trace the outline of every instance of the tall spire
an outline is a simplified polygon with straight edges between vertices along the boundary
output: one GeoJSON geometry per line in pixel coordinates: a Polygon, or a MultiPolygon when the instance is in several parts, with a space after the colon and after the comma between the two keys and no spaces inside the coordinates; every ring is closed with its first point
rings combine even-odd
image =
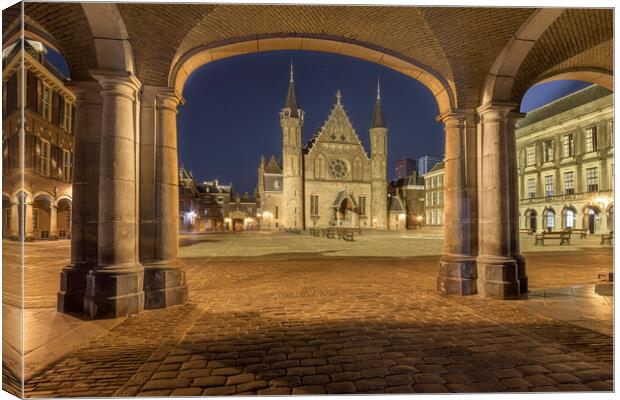
{"type": "Polygon", "coordinates": [[[290,115],[295,117],[299,116],[298,108],[299,109],[296,96],[294,82],[294,72],[292,60],[291,59],[290,70],[290,77],[288,90],[285,102],[284,109],[290,109],[290,115]]]}
{"type": "Polygon", "coordinates": [[[380,94],[380,82],[377,78],[377,93],[376,102],[374,110],[371,124],[371,128],[387,128],[384,115],[382,110],[380,94]]]}

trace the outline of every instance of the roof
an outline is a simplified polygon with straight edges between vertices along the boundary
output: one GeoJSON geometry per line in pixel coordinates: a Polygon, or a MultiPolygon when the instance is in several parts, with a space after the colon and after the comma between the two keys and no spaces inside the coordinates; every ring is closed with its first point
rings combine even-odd
{"type": "Polygon", "coordinates": [[[377,96],[371,124],[371,128],[386,128],[386,123],[384,115],[382,108],[380,94],[380,85],[378,80],[377,85],[377,96]]]}
{"type": "Polygon", "coordinates": [[[290,115],[298,115],[298,109],[299,109],[296,95],[295,90],[293,70],[293,66],[291,62],[291,68],[289,85],[287,94],[284,107],[286,109],[290,109],[290,115]]]}
{"type": "Polygon", "coordinates": [[[282,174],[282,169],[274,155],[272,155],[268,163],[266,163],[264,169],[264,173],[277,174],[282,174]]]}
{"type": "Polygon", "coordinates": [[[444,163],[443,161],[434,165],[433,167],[428,173],[436,172],[444,169],[444,163]]]}
{"type": "Polygon", "coordinates": [[[401,199],[397,196],[391,196],[389,202],[388,211],[391,212],[405,212],[405,208],[402,203],[401,199]]]}
{"type": "Polygon", "coordinates": [[[613,93],[603,87],[596,85],[592,85],[554,101],[546,105],[533,110],[527,113],[525,117],[517,125],[517,130],[546,119],[553,117],[562,113],[612,94],[613,93]]]}

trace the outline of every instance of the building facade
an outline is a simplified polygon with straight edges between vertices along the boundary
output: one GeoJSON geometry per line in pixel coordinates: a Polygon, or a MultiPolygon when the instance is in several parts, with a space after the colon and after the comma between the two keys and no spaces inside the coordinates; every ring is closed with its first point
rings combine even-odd
{"type": "Polygon", "coordinates": [[[182,232],[229,231],[240,231],[258,228],[257,209],[257,203],[256,198],[246,193],[242,195],[233,191],[232,184],[224,185],[217,180],[196,182],[192,173],[181,167],[179,171],[179,227],[182,232]]]}
{"type": "Polygon", "coordinates": [[[607,89],[593,85],[530,112],[518,123],[516,132],[519,182],[520,228],[535,232],[546,230],[583,229],[590,233],[606,233],[613,229],[614,204],[613,95],[607,89]]]}
{"type": "Polygon", "coordinates": [[[298,104],[294,86],[293,71],[291,66],[291,75],[285,104],[280,114],[283,142],[281,176],[282,190],[273,186],[279,181],[279,166],[259,174],[259,186],[261,202],[261,213],[264,220],[265,212],[274,217],[273,222],[284,228],[303,229],[307,227],[348,226],[366,228],[387,229],[387,128],[381,105],[379,86],[370,129],[371,152],[369,157],[343,108],[341,92],[337,92],[335,104],[325,123],[306,145],[302,145],[301,135],[305,114],[298,104]]]}
{"type": "Polygon", "coordinates": [[[435,165],[443,161],[442,157],[427,155],[420,157],[417,161],[417,169],[419,176],[423,176],[432,170],[435,165]]]}
{"type": "Polygon", "coordinates": [[[46,50],[42,43],[27,39],[24,43],[23,62],[25,70],[22,76],[20,47],[19,42],[8,47],[3,52],[3,125],[3,238],[48,239],[69,238],[71,234],[72,180],[75,122],[75,94],[65,86],[65,79],[46,59],[46,50]],[[21,112],[22,106],[24,111],[24,132],[21,136],[21,112]],[[21,170],[22,164],[24,168],[23,187],[21,170]],[[25,85],[24,97],[20,88],[25,85]],[[22,163],[21,152],[24,148],[24,158],[22,163]]]}
{"type": "Polygon", "coordinates": [[[417,171],[417,161],[409,158],[399,160],[395,162],[395,178],[396,180],[405,178],[417,171]]]}
{"type": "MultiPolygon", "coordinates": [[[[390,183],[388,190],[390,200],[396,197],[400,200],[401,205],[403,209],[404,217],[405,223],[399,225],[399,230],[402,225],[407,229],[416,229],[420,228],[424,225],[425,211],[425,191],[424,178],[420,176],[414,171],[404,178],[396,180],[390,183]]],[[[393,208],[398,207],[397,204],[390,204],[390,212],[393,212],[393,208]]],[[[394,219],[390,216],[391,223],[390,230],[393,225],[394,219]]]]}
{"type": "Polygon", "coordinates": [[[434,165],[431,170],[424,175],[425,197],[425,226],[443,226],[444,222],[444,165],[443,161],[434,165]]]}

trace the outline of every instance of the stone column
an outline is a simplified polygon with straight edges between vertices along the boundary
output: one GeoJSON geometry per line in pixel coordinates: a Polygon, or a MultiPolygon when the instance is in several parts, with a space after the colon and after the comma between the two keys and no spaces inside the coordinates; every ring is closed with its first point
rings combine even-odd
{"type": "Polygon", "coordinates": [[[466,189],[465,140],[465,113],[451,113],[437,118],[445,124],[445,150],[444,197],[444,254],[440,259],[440,269],[437,284],[438,289],[442,294],[468,295],[476,293],[476,272],[475,257],[471,252],[471,202],[466,189]]]}
{"type": "Polygon", "coordinates": [[[187,299],[187,291],[184,266],[178,259],[179,200],[176,116],[180,98],[172,89],[145,87],[143,95],[142,110],[148,113],[142,117],[141,132],[141,154],[145,154],[141,159],[141,188],[146,187],[153,198],[143,200],[140,206],[140,225],[142,234],[140,239],[141,259],[145,269],[144,276],[145,308],[161,308],[184,303],[187,299]]]}
{"type": "Polygon", "coordinates": [[[510,115],[515,106],[511,104],[488,104],[477,109],[481,119],[480,136],[480,156],[479,211],[479,251],[477,259],[478,280],[477,285],[478,293],[484,296],[502,299],[513,299],[519,297],[519,282],[517,276],[517,264],[512,257],[511,246],[511,190],[509,169],[510,159],[517,155],[508,152],[509,147],[508,142],[509,132],[515,128],[510,121],[510,115]]]}
{"type": "Polygon", "coordinates": [[[33,212],[32,201],[31,199],[27,199],[24,205],[24,215],[25,213],[24,222],[24,226],[25,232],[24,236],[25,240],[34,240],[33,233],[33,212]]]}
{"type": "Polygon", "coordinates": [[[17,202],[11,204],[11,216],[10,235],[9,235],[11,239],[17,239],[19,234],[19,227],[20,223],[19,218],[19,205],[17,202]]]}
{"type": "Polygon", "coordinates": [[[517,267],[517,274],[519,282],[519,292],[524,295],[527,295],[528,289],[528,279],[526,271],[526,263],[525,259],[520,253],[520,235],[519,231],[520,227],[519,192],[518,185],[518,168],[517,164],[518,158],[516,144],[516,125],[517,121],[526,115],[514,112],[510,114],[506,126],[507,151],[506,164],[508,171],[508,175],[510,210],[510,241],[511,257],[516,261],[517,267]]]}
{"type": "Polygon", "coordinates": [[[84,310],[92,317],[119,317],[137,313],[143,310],[144,304],[143,279],[143,268],[138,261],[138,206],[137,197],[138,189],[137,177],[138,165],[137,114],[137,93],[140,87],[139,81],[127,71],[98,70],[91,74],[102,86],[102,119],[100,149],[99,180],[98,266],[87,275],[87,284],[84,302],[84,310]]]}
{"type": "Polygon", "coordinates": [[[57,209],[57,205],[53,204],[50,204],[50,223],[49,238],[52,239],[58,239],[58,230],[57,225],[58,227],[57,220],[58,216],[57,209]]]}
{"type": "Polygon", "coordinates": [[[62,312],[77,312],[83,310],[84,296],[86,289],[86,277],[89,271],[97,265],[98,251],[99,160],[101,127],[102,100],[100,94],[101,88],[98,82],[72,82],[71,89],[76,93],[76,107],[74,141],[74,164],[72,180],[71,233],[71,264],[61,271],[60,288],[58,295],[58,310],[62,312]]]}

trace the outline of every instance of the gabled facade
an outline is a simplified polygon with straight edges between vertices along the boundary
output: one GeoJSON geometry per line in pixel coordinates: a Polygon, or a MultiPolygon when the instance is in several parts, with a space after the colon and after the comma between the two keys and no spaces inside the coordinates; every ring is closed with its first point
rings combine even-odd
{"type": "Polygon", "coordinates": [[[303,229],[309,227],[347,226],[367,228],[387,229],[387,128],[381,105],[379,87],[370,130],[371,152],[369,156],[347,115],[342,102],[342,94],[338,91],[335,103],[325,123],[306,145],[301,145],[301,132],[303,125],[304,113],[297,101],[292,70],[285,105],[280,114],[283,142],[282,169],[273,156],[267,164],[263,158],[259,167],[259,196],[263,230],[266,226],[303,229]],[[282,190],[275,184],[281,180],[282,190]],[[269,219],[274,223],[265,225],[269,219]]]}

